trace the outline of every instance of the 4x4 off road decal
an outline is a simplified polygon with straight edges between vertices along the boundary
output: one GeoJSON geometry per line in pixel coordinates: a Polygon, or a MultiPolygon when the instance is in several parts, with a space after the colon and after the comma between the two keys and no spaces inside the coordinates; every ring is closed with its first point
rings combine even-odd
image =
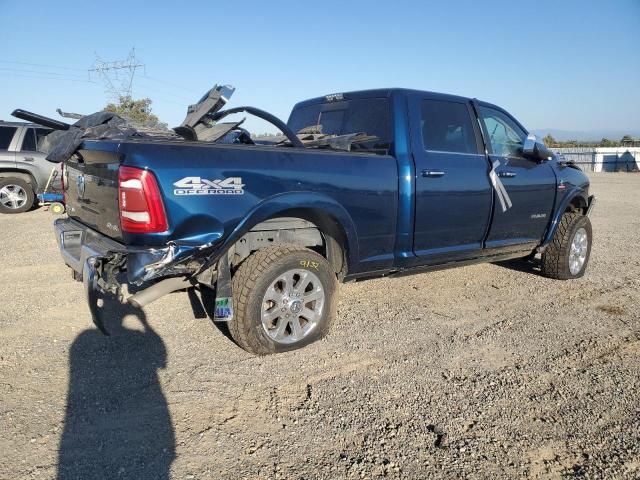
{"type": "Polygon", "coordinates": [[[498,176],[496,172],[496,168],[500,167],[500,162],[497,160],[493,162],[493,167],[489,174],[493,187],[495,190],[503,212],[505,212],[512,207],[512,203],[508,194],[503,184],[498,176]]]}
{"type": "Polygon", "coordinates": [[[241,195],[244,193],[242,179],[241,177],[231,177],[221,180],[209,180],[199,177],[194,176],[192,177],[186,177],[174,183],[174,195],[241,195]]]}

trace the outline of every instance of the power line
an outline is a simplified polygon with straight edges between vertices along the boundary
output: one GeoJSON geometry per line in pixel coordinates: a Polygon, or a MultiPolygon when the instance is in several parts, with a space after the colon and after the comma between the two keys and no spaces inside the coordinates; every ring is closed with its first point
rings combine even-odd
{"type": "Polygon", "coordinates": [[[96,82],[89,80],[76,79],[72,78],[60,77],[45,76],[27,75],[17,73],[13,73],[11,77],[16,77],[36,79],[51,80],[68,81],[85,83],[96,84],[96,82]]]}
{"type": "MultiPolygon", "coordinates": [[[[57,65],[35,63],[18,61],[0,60],[0,64],[8,64],[21,65],[39,68],[50,68],[64,70],[83,72],[87,72],[86,69],[65,66],[57,65]]],[[[160,79],[147,75],[145,71],[144,75],[139,75],[138,78],[142,78],[150,81],[159,83],[188,92],[199,95],[203,92],[161,79],[160,79]]],[[[28,73],[33,73],[59,76],[66,75],[65,74],[54,72],[48,72],[37,70],[29,70],[28,73]]],[[[0,70],[12,69],[16,71],[23,71],[27,72],[27,70],[9,67],[0,67],[0,70]]],[[[89,69],[89,72],[98,72],[94,64],[94,68],[89,69]]],[[[129,68],[129,66],[120,65],[120,69],[129,68]]],[[[136,66],[139,67],[146,67],[143,63],[136,66]]],[[[70,77],[76,78],[74,74],[69,74],[70,77]]],[[[87,82],[96,83],[87,78],[87,82]]],[[[117,62],[102,62],[105,63],[119,63],[117,62]]],[[[171,93],[174,97],[179,95],[171,93]]],[[[164,93],[169,93],[166,89],[164,93]]],[[[182,97],[181,98],[186,99],[186,97],[182,97]]]]}
{"type": "MultiPolygon", "coordinates": [[[[155,92],[159,93],[163,95],[168,95],[184,101],[193,103],[194,99],[193,97],[188,97],[184,95],[174,93],[174,92],[166,89],[160,88],[156,86],[152,86],[138,82],[136,87],[136,91],[140,91],[140,89],[147,91],[155,92]]],[[[145,76],[140,78],[145,79],[145,76]]]]}
{"type": "Polygon", "coordinates": [[[4,71],[20,73],[33,73],[41,75],[48,75],[60,77],[65,77],[79,79],[83,79],[88,81],[87,77],[76,75],[63,73],[51,72],[39,70],[24,69],[8,67],[0,67],[0,71],[4,71]]]}
{"type": "Polygon", "coordinates": [[[162,96],[158,96],[157,94],[152,94],[154,95],[149,95],[150,99],[156,104],[161,103],[161,102],[174,104],[180,106],[185,107],[185,103],[184,102],[180,102],[175,99],[169,99],[162,96]]]}
{"type": "Polygon", "coordinates": [[[193,89],[182,86],[163,80],[148,76],[146,74],[141,77],[143,78],[167,85],[172,87],[182,89],[180,90],[188,91],[192,93],[201,94],[202,92],[197,91],[193,89]]]}
{"type": "Polygon", "coordinates": [[[83,71],[81,72],[87,71],[84,69],[71,67],[51,65],[44,64],[32,63],[17,61],[0,60],[0,63],[12,64],[29,66],[36,67],[41,67],[59,69],[78,71],[83,71]]]}

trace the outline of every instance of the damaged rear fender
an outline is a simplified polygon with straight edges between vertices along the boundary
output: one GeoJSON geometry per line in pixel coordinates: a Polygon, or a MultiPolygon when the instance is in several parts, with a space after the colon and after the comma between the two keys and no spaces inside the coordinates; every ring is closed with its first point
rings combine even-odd
{"type": "Polygon", "coordinates": [[[280,194],[268,198],[252,209],[215,250],[199,270],[199,274],[214,266],[222,255],[227,253],[232,246],[244,235],[249,232],[257,225],[267,220],[278,217],[295,217],[315,223],[323,235],[338,233],[336,240],[341,243],[340,247],[345,252],[347,269],[358,263],[358,239],[354,223],[347,211],[335,200],[325,195],[314,192],[293,192],[280,194]]]}

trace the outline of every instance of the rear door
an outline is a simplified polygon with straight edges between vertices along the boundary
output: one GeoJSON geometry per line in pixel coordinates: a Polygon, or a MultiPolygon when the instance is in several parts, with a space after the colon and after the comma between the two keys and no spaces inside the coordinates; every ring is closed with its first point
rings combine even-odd
{"type": "Polygon", "coordinates": [[[56,170],[55,178],[52,179],[52,187],[59,188],[60,172],[60,165],[46,160],[46,154],[40,151],[39,147],[43,138],[52,131],[46,128],[34,127],[30,127],[25,129],[20,143],[20,147],[15,156],[17,167],[31,172],[34,176],[37,182],[39,192],[44,191],[51,174],[52,170],[56,170]]]}
{"type": "Polygon", "coordinates": [[[556,190],[556,177],[548,162],[540,163],[522,157],[522,149],[527,133],[509,114],[502,110],[489,105],[477,104],[478,111],[489,151],[490,162],[495,166],[496,177],[504,187],[507,195],[500,195],[497,190],[494,204],[493,219],[486,244],[486,248],[501,248],[507,250],[534,247],[539,243],[547,227],[554,203],[556,190]]]}
{"type": "Polygon", "coordinates": [[[0,126],[0,167],[11,168],[15,168],[15,159],[16,137],[17,127],[13,126],[0,126]]]}
{"type": "Polygon", "coordinates": [[[462,99],[418,93],[410,97],[409,104],[412,147],[416,169],[414,252],[421,259],[421,263],[435,263],[472,257],[480,253],[490,220],[492,199],[492,191],[488,175],[488,163],[481,146],[480,133],[477,123],[472,115],[471,103],[462,99]]]}

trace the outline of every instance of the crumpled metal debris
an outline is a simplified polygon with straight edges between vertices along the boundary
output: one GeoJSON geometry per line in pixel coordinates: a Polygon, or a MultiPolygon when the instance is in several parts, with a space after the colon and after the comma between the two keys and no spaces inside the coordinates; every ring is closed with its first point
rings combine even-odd
{"type": "MultiPolygon", "coordinates": [[[[81,117],[72,125],[21,110],[14,111],[13,115],[54,129],[42,142],[41,148],[47,155],[47,160],[57,163],[68,160],[85,140],[145,138],[164,140],[177,140],[181,138],[190,141],[199,141],[225,143],[238,143],[315,148],[327,148],[344,151],[359,150],[366,150],[364,144],[379,138],[362,132],[357,132],[341,135],[322,133],[322,125],[313,125],[301,130],[296,134],[283,122],[267,112],[251,107],[239,107],[220,111],[236,89],[229,85],[215,85],[195,104],[189,106],[185,120],[173,132],[131,122],[111,112],[102,111],[81,117]],[[222,123],[218,122],[225,116],[244,111],[270,122],[287,135],[260,137],[250,137],[248,132],[240,127],[244,121],[222,123]]],[[[58,109],[58,113],[67,118],[77,118],[79,114],[67,113],[58,109]]]]}
{"type": "Polygon", "coordinates": [[[70,112],[64,112],[59,108],[55,110],[58,114],[64,118],[68,118],[75,119],[77,120],[82,118],[84,116],[81,114],[70,112]]]}
{"type": "Polygon", "coordinates": [[[187,140],[202,140],[202,135],[212,126],[208,121],[209,116],[219,111],[228,101],[236,89],[230,85],[215,86],[206,92],[199,102],[188,107],[186,117],[180,126],[174,128],[175,132],[187,140]]]}
{"type": "Polygon", "coordinates": [[[237,129],[244,123],[245,119],[236,122],[222,123],[218,123],[214,124],[208,128],[201,130],[198,134],[198,140],[211,142],[215,142],[224,137],[231,132],[237,129]]]}
{"type": "Polygon", "coordinates": [[[351,151],[353,145],[367,142],[377,140],[379,137],[368,135],[362,131],[358,133],[354,133],[342,135],[312,135],[313,138],[305,137],[301,138],[301,140],[306,147],[330,148],[336,150],[351,151]]]}
{"type": "MultiPolygon", "coordinates": [[[[328,148],[336,150],[351,151],[354,145],[362,144],[368,142],[378,140],[377,136],[369,135],[363,132],[351,133],[342,135],[326,134],[322,133],[322,125],[313,125],[302,129],[296,134],[306,148],[328,148]]],[[[280,145],[287,142],[287,137],[283,135],[276,135],[274,136],[261,136],[253,137],[255,143],[266,145],[280,145]]]]}

